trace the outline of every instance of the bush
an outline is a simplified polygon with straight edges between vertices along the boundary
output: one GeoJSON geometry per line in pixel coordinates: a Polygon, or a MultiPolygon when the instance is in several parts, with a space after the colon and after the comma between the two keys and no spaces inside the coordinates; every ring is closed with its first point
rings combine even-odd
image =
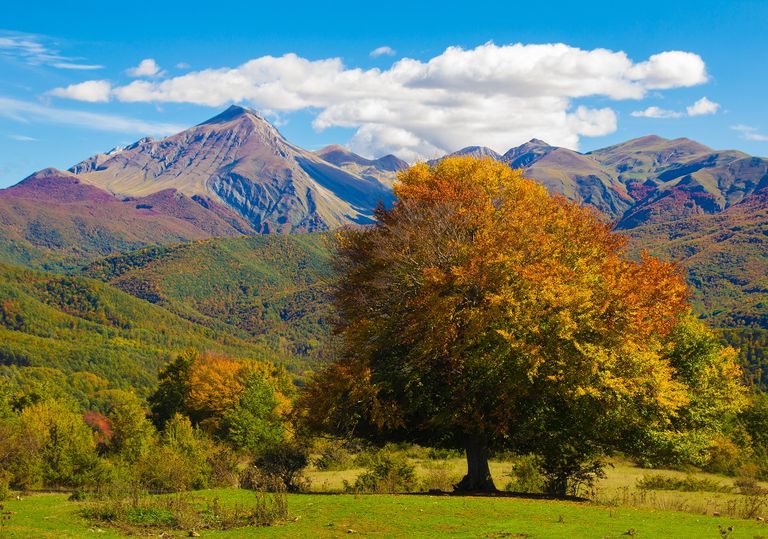
{"type": "Polygon", "coordinates": [[[348,469],[353,463],[353,457],[344,445],[339,442],[331,442],[322,444],[318,449],[319,455],[313,462],[314,466],[319,470],[335,471],[348,469]]]}
{"type": "Polygon", "coordinates": [[[446,460],[441,462],[430,462],[424,464],[425,471],[421,482],[422,490],[427,491],[437,491],[448,492],[453,490],[455,484],[461,480],[461,475],[454,472],[446,460]]]}
{"type": "Polygon", "coordinates": [[[10,498],[11,494],[10,485],[11,474],[0,469],[0,502],[4,501],[10,498]]]}
{"type": "Polygon", "coordinates": [[[535,455],[526,455],[524,456],[514,457],[512,469],[507,475],[513,479],[505,485],[505,490],[510,492],[527,493],[539,493],[543,492],[545,486],[546,480],[541,472],[539,460],[535,455]]]}
{"type": "Polygon", "coordinates": [[[734,481],[734,486],[738,491],[741,494],[749,496],[763,496],[768,495],[768,489],[765,488],[759,485],[755,479],[751,478],[741,478],[734,481]]]}
{"type": "Polygon", "coordinates": [[[749,461],[751,456],[750,451],[739,446],[730,438],[723,436],[718,436],[713,441],[709,449],[709,460],[704,469],[710,472],[733,476],[745,472],[743,471],[751,465],[749,461]]]}
{"type": "Polygon", "coordinates": [[[309,485],[309,479],[304,476],[302,472],[309,462],[309,455],[308,450],[304,445],[286,442],[262,452],[253,462],[253,467],[244,474],[241,482],[242,486],[256,490],[274,490],[275,483],[290,492],[296,492],[307,489],[309,485]]]}
{"type": "Polygon", "coordinates": [[[719,492],[728,493],[733,491],[732,487],[717,482],[706,478],[697,478],[690,475],[683,478],[658,474],[644,476],[637,481],[637,488],[644,490],[672,490],[690,492],[719,492]]]}
{"type": "Polygon", "coordinates": [[[431,460],[446,460],[450,458],[458,458],[463,456],[461,451],[449,449],[435,448],[429,448],[427,454],[427,458],[431,460]]]}
{"type": "Polygon", "coordinates": [[[353,486],[345,481],[345,490],[357,492],[380,493],[410,492],[416,489],[417,484],[414,466],[409,463],[405,457],[399,454],[382,450],[374,455],[368,471],[358,476],[353,486]]]}
{"type": "Polygon", "coordinates": [[[252,507],[248,510],[238,506],[234,508],[223,508],[216,498],[202,506],[196,503],[188,496],[143,496],[136,498],[117,495],[96,501],[90,504],[81,512],[86,519],[112,524],[126,531],[158,529],[194,530],[198,529],[221,530],[251,526],[269,526],[288,517],[287,499],[284,493],[271,494],[257,493],[252,507]]]}

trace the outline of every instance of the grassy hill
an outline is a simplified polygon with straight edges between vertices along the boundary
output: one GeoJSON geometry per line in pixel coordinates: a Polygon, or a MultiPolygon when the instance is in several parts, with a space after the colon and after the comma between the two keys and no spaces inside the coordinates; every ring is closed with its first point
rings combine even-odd
{"type": "Polygon", "coordinates": [[[181,317],[219,332],[256,342],[287,355],[319,360],[327,353],[331,312],[329,290],[332,279],[331,254],[329,250],[329,236],[324,234],[297,234],[291,235],[222,238],[147,249],[103,259],[86,267],[83,274],[105,281],[137,297],[162,306],[181,317]]]}
{"type": "Polygon", "coordinates": [[[300,369],[299,362],[292,356],[281,354],[262,344],[250,342],[224,332],[218,332],[183,319],[161,307],[149,303],[101,282],[91,279],[57,275],[0,264],[0,368],[5,376],[12,376],[14,371],[28,367],[46,367],[56,369],[66,374],[83,371],[92,372],[108,380],[116,387],[135,388],[142,392],[154,385],[157,370],[174,352],[190,347],[246,358],[279,361],[300,369]]]}

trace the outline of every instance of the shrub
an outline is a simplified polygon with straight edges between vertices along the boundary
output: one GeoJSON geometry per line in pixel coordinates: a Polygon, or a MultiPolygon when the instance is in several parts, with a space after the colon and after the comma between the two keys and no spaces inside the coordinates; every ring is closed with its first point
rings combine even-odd
{"type": "Polygon", "coordinates": [[[689,475],[683,478],[659,474],[644,476],[637,481],[637,488],[645,490],[673,490],[689,492],[719,492],[728,493],[733,491],[732,487],[717,482],[706,478],[699,478],[689,475]]]}
{"type": "Polygon", "coordinates": [[[533,455],[526,455],[513,458],[512,470],[507,474],[512,480],[505,485],[505,491],[524,493],[541,493],[544,489],[546,480],[544,476],[542,475],[538,458],[533,455]]]}
{"type": "Polygon", "coordinates": [[[450,458],[458,458],[462,456],[462,454],[460,451],[451,449],[435,448],[429,448],[427,454],[427,458],[431,460],[446,460],[450,458]]]}
{"type": "Polygon", "coordinates": [[[749,495],[768,495],[768,489],[765,488],[759,485],[755,479],[751,478],[741,478],[734,481],[734,486],[740,494],[749,495]]]}
{"type": "Polygon", "coordinates": [[[750,451],[739,446],[731,439],[725,436],[718,436],[713,441],[709,449],[709,460],[704,468],[710,472],[733,476],[738,473],[743,472],[744,468],[749,466],[750,451]]]}
{"type": "Polygon", "coordinates": [[[274,490],[275,484],[279,485],[290,492],[296,492],[307,489],[309,485],[309,479],[302,475],[302,470],[309,464],[309,454],[306,446],[294,442],[285,442],[261,453],[253,462],[253,467],[244,474],[245,488],[251,488],[255,490],[274,490]]]}
{"type": "Polygon", "coordinates": [[[371,465],[367,471],[357,477],[355,483],[351,486],[345,481],[345,490],[357,492],[382,493],[409,492],[415,490],[417,484],[414,466],[409,463],[405,457],[400,454],[382,450],[375,454],[372,459],[371,465]]]}
{"type": "Polygon", "coordinates": [[[0,469],[0,502],[4,501],[10,498],[11,494],[10,485],[11,474],[7,472],[0,469]]]}
{"type": "Polygon", "coordinates": [[[109,523],[125,530],[145,529],[179,529],[190,530],[199,529],[222,530],[250,526],[268,526],[288,517],[287,499],[284,493],[271,494],[257,493],[252,507],[248,510],[238,506],[231,508],[223,508],[216,499],[201,506],[187,496],[142,496],[138,498],[116,495],[90,503],[83,509],[82,514],[86,519],[109,523]]]}
{"type": "Polygon", "coordinates": [[[313,462],[314,466],[319,470],[344,470],[349,468],[353,463],[353,457],[347,449],[342,443],[336,441],[322,444],[318,449],[319,455],[313,462]]]}
{"type": "Polygon", "coordinates": [[[456,473],[446,460],[441,462],[430,462],[424,464],[425,471],[421,481],[422,490],[427,491],[438,491],[447,492],[453,490],[454,485],[461,480],[461,475],[456,473]]]}

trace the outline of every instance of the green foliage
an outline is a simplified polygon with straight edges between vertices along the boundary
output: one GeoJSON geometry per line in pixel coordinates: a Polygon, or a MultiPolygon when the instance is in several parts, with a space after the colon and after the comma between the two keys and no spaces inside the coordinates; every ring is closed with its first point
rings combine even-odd
{"type": "Polygon", "coordinates": [[[85,274],[105,281],[135,296],[163,306],[178,315],[200,325],[278,350],[283,355],[303,359],[303,366],[327,358],[332,314],[329,294],[333,276],[327,234],[298,234],[288,236],[265,236],[214,239],[165,247],[151,248],[110,257],[93,263],[84,270],[85,274]]]}
{"type": "Polygon", "coordinates": [[[62,401],[49,400],[29,405],[17,415],[2,422],[7,435],[2,443],[5,447],[7,469],[12,475],[11,484],[22,489],[44,485],[58,487],[77,487],[94,484],[104,471],[102,464],[97,455],[94,440],[90,429],[71,405],[62,401]]]}
{"type": "Polygon", "coordinates": [[[747,384],[762,392],[768,392],[768,328],[740,328],[738,329],[722,329],[717,332],[723,342],[739,350],[739,360],[745,371],[745,380],[747,384]]]}
{"type": "Polygon", "coordinates": [[[324,439],[320,439],[315,443],[314,452],[319,455],[313,460],[312,464],[319,470],[324,470],[328,471],[335,470],[344,470],[350,468],[353,464],[353,454],[342,440],[324,439]]]}
{"type": "Polygon", "coordinates": [[[189,349],[179,354],[161,369],[158,378],[158,386],[149,398],[153,421],[158,428],[162,428],[168,420],[176,414],[184,410],[185,403],[190,391],[190,374],[193,361],[199,357],[197,350],[189,349]]]}
{"type": "Polygon", "coordinates": [[[111,425],[112,435],[110,443],[110,452],[119,458],[130,464],[135,464],[147,455],[152,448],[154,431],[152,425],[147,418],[143,403],[137,398],[129,394],[127,399],[114,405],[109,414],[109,418],[111,425]]]}
{"type": "Polygon", "coordinates": [[[0,305],[4,305],[0,326],[0,376],[14,380],[17,385],[31,383],[30,378],[19,372],[29,367],[43,367],[60,371],[59,381],[46,374],[47,387],[33,388],[37,391],[69,392],[67,378],[77,372],[93,374],[119,388],[132,388],[144,396],[154,384],[158,368],[177,352],[188,348],[225,353],[232,356],[295,363],[291,356],[274,351],[265,345],[252,343],[185,320],[162,308],[137,299],[104,283],[88,279],[58,276],[0,264],[0,305]]]}
{"type": "Polygon", "coordinates": [[[383,493],[410,492],[416,489],[418,485],[415,472],[415,467],[401,454],[385,450],[381,450],[372,455],[368,470],[357,477],[353,485],[346,484],[345,490],[354,492],[383,493]]]}
{"type": "Polygon", "coordinates": [[[645,475],[637,481],[637,487],[644,490],[675,490],[689,492],[721,492],[726,493],[734,491],[732,486],[724,485],[714,480],[703,478],[698,478],[691,475],[681,477],[659,474],[645,475]]]}
{"type": "Polygon", "coordinates": [[[154,496],[143,496],[136,498],[115,496],[89,503],[80,513],[86,519],[116,527],[122,531],[132,534],[137,533],[143,534],[150,530],[224,530],[248,527],[270,526],[288,517],[287,499],[284,493],[268,494],[256,493],[250,507],[237,506],[233,508],[223,507],[216,498],[204,504],[185,496],[162,497],[154,496]]]}
{"type": "Polygon", "coordinates": [[[237,405],[226,412],[222,417],[220,425],[220,430],[222,437],[237,449],[245,450],[255,454],[263,451],[278,444],[284,438],[284,429],[281,421],[275,412],[277,401],[274,390],[260,374],[252,374],[246,382],[244,388],[237,405]]]}
{"type": "Polygon", "coordinates": [[[249,488],[265,487],[269,490],[277,489],[286,489],[290,492],[296,492],[308,488],[309,480],[302,475],[302,471],[309,463],[309,451],[306,446],[295,441],[282,443],[265,449],[253,462],[253,466],[262,476],[249,488]]]}
{"type": "Polygon", "coordinates": [[[508,475],[511,479],[505,486],[505,490],[510,492],[527,493],[542,493],[546,485],[546,478],[542,475],[540,459],[535,455],[525,455],[516,457],[512,461],[512,468],[508,475]]]}
{"type": "Polygon", "coordinates": [[[738,419],[739,423],[746,431],[749,437],[749,446],[752,453],[750,459],[754,466],[754,475],[762,479],[768,479],[768,394],[762,393],[757,393],[752,396],[749,406],[740,414],[738,419]]]}

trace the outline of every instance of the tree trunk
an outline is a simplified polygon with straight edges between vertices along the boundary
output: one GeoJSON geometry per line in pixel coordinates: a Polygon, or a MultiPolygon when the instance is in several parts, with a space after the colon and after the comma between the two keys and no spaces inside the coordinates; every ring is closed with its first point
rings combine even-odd
{"type": "Polygon", "coordinates": [[[464,477],[458,484],[454,486],[455,491],[468,492],[495,492],[497,491],[490,472],[488,461],[489,452],[486,444],[480,440],[476,439],[467,440],[465,447],[467,460],[467,473],[464,477]]]}

